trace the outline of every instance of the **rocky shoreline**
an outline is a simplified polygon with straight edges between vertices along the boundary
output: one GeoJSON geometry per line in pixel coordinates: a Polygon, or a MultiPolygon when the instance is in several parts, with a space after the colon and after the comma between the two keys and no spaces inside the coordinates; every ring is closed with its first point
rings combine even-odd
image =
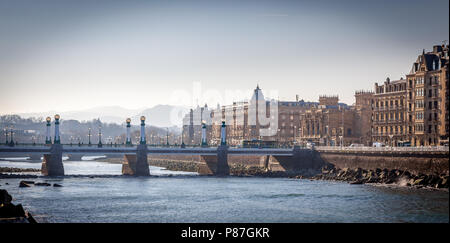
{"type": "MultiPolygon", "coordinates": [[[[354,169],[345,168],[343,169],[336,168],[331,165],[326,166],[321,169],[317,170],[281,171],[271,171],[259,166],[251,166],[239,164],[230,164],[230,176],[248,177],[252,176],[261,177],[283,177],[299,179],[344,181],[352,184],[380,184],[404,186],[419,188],[440,188],[449,189],[449,175],[444,174],[438,175],[427,175],[423,174],[415,175],[410,172],[396,169],[390,170],[386,169],[366,170],[360,168],[354,169]]],[[[178,171],[184,171],[197,172],[198,167],[198,163],[192,162],[168,161],[157,161],[155,160],[150,162],[151,165],[163,167],[169,170],[178,171]]]]}
{"type": "Polygon", "coordinates": [[[26,168],[22,168],[6,167],[0,167],[0,173],[9,173],[26,172],[39,172],[42,170],[40,169],[26,168]]]}
{"type": "Polygon", "coordinates": [[[149,164],[153,166],[162,167],[166,168],[167,170],[176,171],[194,172],[198,172],[199,167],[199,163],[195,162],[183,162],[164,160],[149,160],[149,164]]]}
{"type": "Polygon", "coordinates": [[[341,169],[328,166],[321,169],[321,173],[311,177],[305,177],[301,175],[294,177],[299,179],[308,178],[306,179],[328,180],[343,181],[348,182],[351,184],[364,184],[368,183],[375,184],[395,184],[401,186],[405,186],[419,188],[449,188],[449,175],[445,174],[437,175],[426,175],[424,174],[414,175],[407,171],[395,169],[390,170],[386,169],[366,170],[360,168],[354,169],[345,168],[341,169]]]}
{"type": "Polygon", "coordinates": [[[14,173],[18,173],[35,172],[39,172],[42,170],[38,169],[28,168],[24,168],[4,167],[0,167],[0,179],[4,179],[21,178],[35,178],[39,177],[37,175],[25,174],[12,174],[14,173]]]}

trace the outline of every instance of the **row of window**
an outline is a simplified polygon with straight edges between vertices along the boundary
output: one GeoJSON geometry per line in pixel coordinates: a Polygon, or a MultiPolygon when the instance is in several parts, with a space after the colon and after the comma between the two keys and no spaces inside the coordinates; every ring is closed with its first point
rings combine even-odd
{"type": "Polygon", "coordinates": [[[424,113],[422,112],[417,112],[416,115],[415,119],[418,120],[423,120],[424,118],[424,113]]]}
{"type": "Polygon", "coordinates": [[[401,113],[376,113],[375,116],[375,121],[391,120],[395,120],[402,121],[404,118],[404,113],[400,112],[401,113]]]}
{"type": "MultiPolygon", "coordinates": [[[[427,133],[439,132],[438,131],[438,126],[436,125],[428,125],[427,129],[427,133]]],[[[425,128],[424,124],[420,123],[415,125],[415,131],[422,132],[426,131],[425,130],[425,128]]]]}
{"type": "Polygon", "coordinates": [[[417,88],[415,91],[415,95],[416,97],[420,97],[424,96],[424,88],[417,88]]]}
{"type": "Polygon", "coordinates": [[[394,84],[384,85],[377,88],[376,93],[384,93],[401,91],[406,90],[406,83],[402,83],[400,84],[394,84]]]}
{"type": "MultiPolygon", "coordinates": [[[[439,76],[432,76],[428,78],[428,84],[430,85],[437,84],[435,85],[439,84],[439,76]]],[[[425,82],[425,78],[423,77],[417,77],[414,79],[414,83],[417,85],[424,84],[425,82]]],[[[409,86],[412,87],[413,79],[410,79],[409,82],[409,86]]]]}
{"type": "Polygon", "coordinates": [[[404,132],[403,126],[382,126],[378,127],[375,127],[375,132],[380,135],[386,134],[403,134],[404,132]]]}
{"type": "Polygon", "coordinates": [[[416,100],[415,105],[416,108],[424,108],[424,100],[416,100]]]}
{"type": "MultiPolygon", "coordinates": [[[[438,101],[429,101],[428,104],[428,109],[439,109],[439,106],[440,102],[438,101]]],[[[424,100],[416,100],[415,104],[415,108],[420,109],[426,108],[424,100]]],[[[412,111],[412,104],[409,104],[409,111],[412,111]]]]}
{"type": "MultiPolygon", "coordinates": [[[[439,97],[439,89],[428,89],[428,97],[439,97]]],[[[416,98],[417,97],[423,97],[425,95],[426,91],[424,88],[417,88],[415,91],[416,98]]]]}
{"type": "Polygon", "coordinates": [[[378,108],[379,107],[394,107],[403,106],[404,102],[403,99],[399,99],[401,100],[390,100],[375,102],[375,106],[378,108]]]}

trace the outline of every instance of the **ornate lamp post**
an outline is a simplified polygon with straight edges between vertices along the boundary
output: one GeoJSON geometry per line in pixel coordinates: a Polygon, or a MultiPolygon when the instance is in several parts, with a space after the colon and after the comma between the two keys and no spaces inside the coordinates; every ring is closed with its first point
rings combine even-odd
{"type": "Polygon", "coordinates": [[[57,114],[54,116],[55,120],[55,134],[54,143],[56,144],[60,144],[60,140],[59,125],[59,121],[60,117],[59,114],[57,114]]]}
{"type": "Polygon", "coordinates": [[[98,138],[99,136],[98,146],[99,148],[102,147],[102,141],[101,137],[102,135],[101,130],[101,126],[99,126],[99,131],[98,138]]]}
{"type": "Polygon", "coordinates": [[[131,124],[130,126],[131,120],[132,119],[128,118],[126,120],[126,144],[127,146],[131,146],[131,141],[130,132],[131,124]]]}
{"type": "Polygon", "coordinates": [[[6,126],[4,129],[5,137],[5,145],[8,145],[8,134],[6,126]]]}
{"type": "Polygon", "coordinates": [[[184,139],[184,134],[182,131],[181,136],[181,148],[185,148],[186,144],[185,146],[184,139]]]}
{"type": "Polygon", "coordinates": [[[13,126],[11,126],[10,129],[10,139],[9,146],[14,146],[13,133],[13,126]]]}
{"type": "Polygon", "coordinates": [[[91,132],[91,128],[88,128],[88,146],[91,146],[91,135],[92,137],[91,132]]]}
{"type": "Polygon", "coordinates": [[[202,125],[201,141],[201,145],[202,147],[206,147],[208,146],[207,142],[206,133],[206,125],[204,121],[203,120],[202,125]]]}
{"type": "Polygon", "coordinates": [[[142,116],[140,117],[141,123],[140,144],[146,144],[145,129],[145,118],[146,120],[145,116],[142,116]]]}
{"type": "Polygon", "coordinates": [[[50,129],[51,125],[51,119],[52,118],[48,117],[46,119],[47,124],[46,125],[46,137],[45,144],[50,144],[52,143],[51,140],[50,130],[51,128],[50,129]]]}
{"type": "Polygon", "coordinates": [[[166,146],[170,146],[169,141],[169,135],[168,128],[166,128],[166,146]]]}
{"type": "Polygon", "coordinates": [[[227,144],[226,139],[226,128],[225,121],[222,121],[221,130],[221,145],[225,145],[227,144]]]}

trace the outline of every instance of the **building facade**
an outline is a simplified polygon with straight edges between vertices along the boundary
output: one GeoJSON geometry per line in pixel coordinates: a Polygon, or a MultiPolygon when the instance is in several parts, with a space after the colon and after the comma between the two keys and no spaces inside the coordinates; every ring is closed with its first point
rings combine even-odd
{"type": "Polygon", "coordinates": [[[366,146],[372,146],[372,120],[373,118],[372,105],[374,102],[374,91],[355,91],[355,104],[354,108],[355,112],[355,123],[354,123],[356,134],[359,138],[359,144],[362,144],[366,146]]]}
{"type": "Polygon", "coordinates": [[[409,136],[406,124],[406,95],[407,93],[406,80],[402,78],[403,79],[391,81],[388,77],[384,83],[385,84],[379,85],[375,82],[372,107],[372,141],[382,143],[386,145],[393,146],[410,142],[409,136]]]}
{"type": "Polygon", "coordinates": [[[319,96],[319,105],[306,110],[300,117],[301,129],[301,143],[312,142],[317,145],[326,146],[347,146],[353,143],[360,143],[360,135],[361,133],[355,125],[356,123],[356,111],[353,106],[348,106],[342,103],[338,103],[339,99],[338,96],[319,96]]]}
{"type": "Polygon", "coordinates": [[[440,145],[444,143],[448,144],[449,132],[449,89],[448,85],[449,81],[448,66],[449,58],[448,53],[449,45],[436,45],[431,52],[425,52],[425,49],[413,64],[410,73],[406,75],[407,83],[407,125],[409,134],[411,138],[411,145],[416,146],[440,145]]]}

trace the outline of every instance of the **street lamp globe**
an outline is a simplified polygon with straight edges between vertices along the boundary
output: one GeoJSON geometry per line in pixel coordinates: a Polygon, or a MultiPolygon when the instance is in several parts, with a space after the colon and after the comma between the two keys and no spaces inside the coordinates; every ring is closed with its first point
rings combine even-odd
{"type": "Polygon", "coordinates": [[[51,121],[51,118],[50,117],[46,117],[46,121],[49,122],[51,121]]]}
{"type": "Polygon", "coordinates": [[[57,114],[53,117],[57,120],[60,119],[60,115],[58,114],[57,114]]]}
{"type": "Polygon", "coordinates": [[[145,116],[141,116],[140,119],[141,121],[145,121],[146,117],[145,119],[145,116]]]}

